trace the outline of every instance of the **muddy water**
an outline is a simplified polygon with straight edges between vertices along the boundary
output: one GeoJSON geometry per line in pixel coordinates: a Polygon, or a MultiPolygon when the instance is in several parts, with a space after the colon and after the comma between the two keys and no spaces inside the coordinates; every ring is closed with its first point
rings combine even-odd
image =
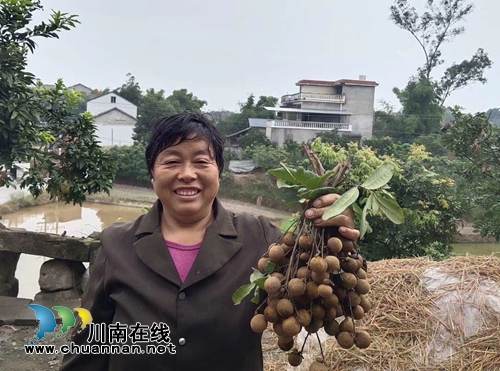
{"type": "MultiPolygon", "coordinates": [[[[90,203],[82,205],[83,207],[59,204],[52,204],[36,207],[23,209],[15,213],[3,215],[2,223],[8,227],[21,228],[32,231],[61,234],[65,231],[67,235],[79,237],[86,236],[95,231],[99,231],[117,221],[130,221],[134,220],[143,213],[141,208],[90,203]]],[[[27,298],[33,298],[35,294],[39,292],[38,277],[41,264],[50,258],[28,255],[21,255],[16,272],[20,287],[18,297],[27,298]]],[[[454,249],[458,254],[484,255],[490,255],[495,252],[500,257],[500,244],[455,244],[454,249]]]]}
{"type": "MultiPolygon", "coordinates": [[[[141,208],[89,203],[79,206],[59,204],[53,204],[23,209],[15,213],[3,215],[1,222],[7,227],[18,228],[23,228],[30,231],[60,234],[65,233],[69,236],[82,237],[90,235],[93,231],[99,231],[117,221],[132,221],[142,214],[141,208]]],[[[18,297],[32,299],[39,290],[38,282],[40,266],[49,258],[38,256],[22,254],[19,260],[16,272],[16,276],[19,281],[19,292],[18,297]]]]}

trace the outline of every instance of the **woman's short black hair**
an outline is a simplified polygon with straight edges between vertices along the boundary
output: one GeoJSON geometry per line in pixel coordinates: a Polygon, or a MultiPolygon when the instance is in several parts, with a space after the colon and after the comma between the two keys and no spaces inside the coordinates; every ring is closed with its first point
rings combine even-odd
{"type": "Polygon", "coordinates": [[[146,161],[149,173],[152,175],[155,162],[158,155],[164,150],[172,145],[177,144],[190,139],[204,139],[208,141],[215,154],[215,158],[219,171],[219,176],[221,176],[224,166],[224,159],[223,155],[224,145],[224,140],[222,136],[209,119],[208,115],[189,112],[182,113],[166,117],[159,120],[154,128],[150,139],[146,149],[146,161]]]}

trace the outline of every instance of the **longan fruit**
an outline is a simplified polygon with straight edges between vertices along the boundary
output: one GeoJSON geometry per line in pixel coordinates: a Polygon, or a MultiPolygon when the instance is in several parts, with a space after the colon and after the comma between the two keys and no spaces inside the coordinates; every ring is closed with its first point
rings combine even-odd
{"type": "Polygon", "coordinates": [[[348,257],[342,261],[340,262],[340,266],[344,272],[354,273],[359,269],[357,260],[353,258],[348,257]]]}
{"type": "Polygon", "coordinates": [[[298,268],[296,275],[296,277],[302,279],[306,279],[306,280],[310,278],[312,273],[310,269],[305,266],[298,268]]]}
{"type": "Polygon", "coordinates": [[[356,320],[360,320],[364,317],[365,313],[363,309],[360,305],[353,307],[352,309],[352,314],[354,319],[356,320]]]}
{"type": "Polygon", "coordinates": [[[342,239],[342,247],[341,251],[345,253],[349,253],[355,250],[355,246],[352,240],[346,239],[342,239]]]}
{"type": "Polygon", "coordinates": [[[348,295],[349,299],[349,303],[351,307],[355,307],[359,305],[361,302],[361,297],[357,292],[353,291],[349,291],[348,295]]]}
{"type": "Polygon", "coordinates": [[[368,294],[370,290],[370,286],[369,282],[365,279],[359,279],[354,289],[358,294],[363,295],[368,294]]]}
{"type": "Polygon", "coordinates": [[[329,297],[333,294],[333,290],[332,287],[324,284],[320,284],[318,288],[318,292],[320,297],[325,298],[329,297]]]}
{"type": "Polygon", "coordinates": [[[264,290],[269,294],[275,294],[279,292],[281,288],[281,283],[279,279],[279,278],[270,276],[266,279],[264,283],[264,290]]]}
{"type": "Polygon", "coordinates": [[[354,322],[351,317],[347,317],[340,323],[339,328],[341,332],[355,333],[354,332],[354,322]]]}
{"type": "Polygon", "coordinates": [[[311,250],[313,247],[313,241],[314,243],[312,236],[304,234],[299,237],[299,246],[304,250],[311,250]]]}
{"type": "Polygon", "coordinates": [[[342,281],[342,285],[345,289],[349,290],[354,288],[356,285],[358,280],[357,280],[356,276],[352,273],[344,273],[341,275],[342,281]]]}
{"type": "Polygon", "coordinates": [[[361,300],[360,305],[363,309],[365,313],[368,313],[370,311],[371,307],[371,303],[369,299],[364,295],[361,295],[361,300]]]}
{"type": "Polygon", "coordinates": [[[337,341],[340,347],[347,349],[351,348],[354,344],[354,338],[352,333],[346,332],[340,332],[337,336],[337,341]]]}
{"type": "Polygon", "coordinates": [[[283,248],[279,245],[273,245],[269,250],[269,258],[272,262],[276,263],[280,263],[284,257],[285,254],[283,248]]]}
{"type": "Polygon", "coordinates": [[[327,334],[331,336],[336,336],[339,334],[340,330],[340,326],[338,322],[334,319],[333,320],[325,321],[324,325],[324,329],[327,334]]]}
{"type": "Polygon", "coordinates": [[[264,314],[265,318],[268,322],[273,323],[277,322],[279,319],[279,315],[275,307],[271,306],[267,306],[264,310],[264,314]]]}
{"type": "Polygon", "coordinates": [[[326,261],[322,258],[318,256],[312,258],[309,264],[309,268],[313,271],[313,273],[321,274],[327,271],[328,269],[328,265],[326,261]]]}
{"type": "Polygon", "coordinates": [[[296,234],[291,232],[287,232],[283,237],[283,243],[287,245],[288,246],[292,247],[295,245],[297,236],[296,234]]]}
{"type": "Polygon", "coordinates": [[[300,324],[295,317],[292,316],[285,319],[282,324],[283,330],[285,334],[292,337],[299,334],[301,330],[301,326],[300,324]]]}
{"type": "Polygon", "coordinates": [[[317,298],[319,297],[318,286],[315,282],[311,281],[308,281],[306,285],[306,297],[312,300],[317,298]]]}
{"type": "Polygon", "coordinates": [[[288,351],[292,349],[294,345],[294,341],[293,340],[287,343],[284,343],[280,341],[278,341],[278,347],[283,351],[288,351]]]}
{"type": "Polygon", "coordinates": [[[257,333],[263,333],[264,331],[267,327],[267,322],[263,314],[257,314],[252,317],[250,325],[253,331],[257,333]]]}
{"type": "Polygon", "coordinates": [[[306,285],[305,283],[302,279],[296,278],[292,279],[288,282],[288,289],[290,293],[294,296],[299,296],[304,294],[306,290],[306,285]]]}
{"type": "Polygon", "coordinates": [[[331,256],[327,256],[323,259],[327,262],[328,270],[328,272],[334,272],[339,270],[340,268],[340,263],[338,258],[330,255],[331,256]]]}
{"type": "Polygon", "coordinates": [[[258,268],[261,273],[265,273],[265,271],[267,264],[270,260],[271,259],[267,258],[263,257],[264,258],[260,258],[258,262],[258,268]]]}
{"type": "Polygon", "coordinates": [[[339,238],[335,237],[331,237],[327,242],[327,245],[331,253],[335,254],[339,253],[342,249],[342,242],[339,238]]]}
{"type": "Polygon", "coordinates": [[[298,350],[296,350],[289,353],[288,357],[288,361],[290,365],[296,367],[300,365],[302,361],[302,357],[298,352],[298,350]]]}
{"type": "Polygon", "coordinates": [[[310,314],[309,313],[306,309],[300,309],[297,314],[299,322],[303,327],[308,326],[311,322],[312,319],[310,314]]]}
{"type": "Polygon", "coordinates": [[[284,318],[288,318],[289,317],[293,314],[294,310],[294,309],[293,305],[291,301],[287,299],[281,299],[277,304],[277,310],[280,316],[284,318]]]}
{"type": "Polygon", "coordinates": [[[320,319],[318,320],[322,320],[324,317],[326,313],[325,309],[320,305],[318,304],[313,304],[311,310],[311,316],[313,320],[320,319]]]}
{"type": "Polygon", "coordinates": [[[360,349],[366,349],[371,343],[371,338],[369,334],[365,331],[359,331],[359,332],[355,334],[355,345],[360,349]]]}
{"type": "Polygon", "coordinates": [[[367,274],[365,270],[361,268],[356,271],[356,276],[360,279],[365,279],[367,278],[367,274]]]}

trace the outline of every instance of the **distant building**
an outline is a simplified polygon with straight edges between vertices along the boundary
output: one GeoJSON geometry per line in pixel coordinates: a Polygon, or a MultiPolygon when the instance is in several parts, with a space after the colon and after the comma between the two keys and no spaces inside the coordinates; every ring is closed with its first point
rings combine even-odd
{"type": "MultiPolygon", "coordinates": [[[[271,114],[272,118],[266,120],[266,136],[274,143],[280,146],[287,140],[292,140],[300,143],[313,139],[321,132],[336,130],[340,133],[347,133],[364,138],[372,136],[374,117],[375,88],[379,85],[374,81],[367,81],[365,76],[360,76],[358,80],[344,79],[335,81],[301,80],[295,84],[299,87],[299,92],[294,94],[282,96],[280,107],[265,107],[271,114]]],[[[263,120],[249,119],[250,127],[263,127],[263,120]]]]}
{"type": "Polygon", "coordinates": [[[79,83],[68,87],[68,89],[72,89],[77,91],[83,93],[88,96],[94,93],[94,90],[85,85],[79,83]]]}
{"type": "Polygon", "coordinates": [[[137,106],[125,99],[115,93],[108,93],[89,100],[87,103],[87,111],[94,116],[94,122],[98,130],[97,134],[102,145],[106,146],[121,145],[133,145],[133,141],[132,137],[134,128],[137,122],[137,106]]]}

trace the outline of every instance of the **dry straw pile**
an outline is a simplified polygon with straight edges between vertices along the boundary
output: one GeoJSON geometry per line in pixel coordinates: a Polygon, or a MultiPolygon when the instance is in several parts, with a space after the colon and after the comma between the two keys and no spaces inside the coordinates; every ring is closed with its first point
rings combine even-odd
{"type": "MultiPolygon", "coordinates": [[[[333,337],[322,343],[329,370],[355,371],[376,370],[402,370],[479,371],[500,370],[500,259],[495,257],[458,257],[441,262],[437,262],[424,258],[386,260],[368,264],[369,278],[372,290],[369,295],[373,308],[359,324],[372,335],[372,343],[368,349],[361,350],[354,348],[346,350],[339,347],[333,337]]],[[[277,349],[274,333],[264,333],[265,371],[284,370],[307,370],[310,363],[305,361],[298,369],[287,365],[283,352],[277,349]]],[[[309,353],[313,358],[321,353],[316,339],[310,337],[307,344],[311,349],[309,353]]]]}

